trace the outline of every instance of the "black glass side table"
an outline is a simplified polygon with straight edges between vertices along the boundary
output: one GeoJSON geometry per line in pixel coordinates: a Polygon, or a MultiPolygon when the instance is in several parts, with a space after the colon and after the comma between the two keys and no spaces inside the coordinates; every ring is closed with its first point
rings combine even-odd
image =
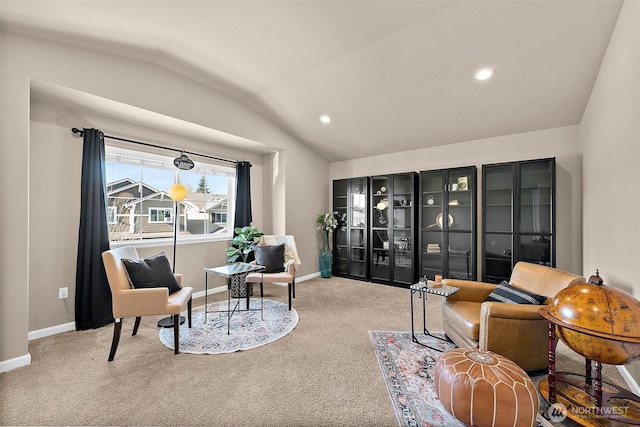
{"type": "MultiPolygon", "coordinates": [[[[260,309],[250,309],[250,294],[247,289],[246,296],[246,310],[241,310],[239,307],[240,300],[238,298],[232,309],[231,304],[231,298],[232,288],[240,282],[244,282],[247,275],[253,272],[258,272],[266,268],[260,265],[239,262],[222,266],[210,268],[204,268],[205,276],[205,300],[204,321],[206,324],[208,309],[208,274],[215,274],[227,278],[227,310],[221,311],[227,313],[227,334],[230,335],[230,324],[231,318],[236,311],[261,311],[261,318],[263,318],[263,295],[262,282],[260,291],[261,293],[260,309]]],[[[221,312],[219,310],[210,312],[221,312]]]]}
{"type": "Polygon", "coordinates": [[[426,326],[426,302],[428,294],[438,295],[440,296],[447,297],[456,293],[460,290],[458,287],[443,285],[434,285],[434,282],[420,282],[410,286],[411,297],[411,328],[412,340],[413,342],[438,351],[442,351],[440,349],[428,345],[419,341],[415,335],[414,320],[414,294],[418,293],[422,300],[423,328],[423,333],[436,339],[449,342],[446,338],[442,338],[432,334],[428,330],[426,326]]]}

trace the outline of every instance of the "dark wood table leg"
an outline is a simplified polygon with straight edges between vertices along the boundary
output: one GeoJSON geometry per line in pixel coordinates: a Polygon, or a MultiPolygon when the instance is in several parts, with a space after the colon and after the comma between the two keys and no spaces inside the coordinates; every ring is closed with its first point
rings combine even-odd
{"type": "Polygon", "coordinates": [[[585,358],[585,382],[587,386],[591,386],[592,384],[592,362],[589,358],[585,358]]]}
{"type": "Polygon", "coordinates": [[[556,385],[555,380],[556,368],[555,361],[556,357],[555,354],[556,346],[555,325],[549,321],[548,326],[548,374],[549,394],[548,399],[551,405],[556,402],[556,385]]]}
{"type": "Polygon", "coordinates": [[[595,367],[595,383],[594,388],[596,410],[600,410],[602,407],[603,396],[602,387],[602,363],[596,360],[595,367]]]}

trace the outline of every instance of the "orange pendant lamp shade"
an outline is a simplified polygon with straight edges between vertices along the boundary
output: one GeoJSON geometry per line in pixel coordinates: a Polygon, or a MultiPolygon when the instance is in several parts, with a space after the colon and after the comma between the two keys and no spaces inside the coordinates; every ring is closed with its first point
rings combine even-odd
{"type": "Polygon", "coordinates": [[[184,200],[187,196],[188,192],[187,188],[184,185],[180,184],[173,184],[173,185],[169,187],[168,192],[169,195],[172,200],[176,201],[180,201],[184,200]]]}

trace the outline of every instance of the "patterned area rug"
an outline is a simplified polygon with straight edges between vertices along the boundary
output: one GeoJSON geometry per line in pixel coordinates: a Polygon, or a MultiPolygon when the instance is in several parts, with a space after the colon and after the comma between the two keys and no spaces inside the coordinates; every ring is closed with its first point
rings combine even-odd
{"type": "MultiPolygon", "coordinates": [[[[188,328],[187,321],[180,326],[180,351],[185,353],[204,354],[215,354],[228,353],[255,348],[276,341],[291,332],[297,324],[299,319],[298,314],[295,309],[289,310],[287,304],[264,298],[264,320],[261,319],[260,311],[236,311],[231,318],[230,325],[230,334],[227,336],[227,312],[214,312],[227,309],[227,300],[208,304],[207,322],[204,324],[204,305],[192,309],[192,328],[188,328]]],[[[174,349],[173,343],[174,339],[173,328],[162,328],[159,333],[159,339],[167,348],[174,349]]],[[[260,309],[260,298],[252,298],[250,302],[250,309],[260,309]]],[[[245,300],[239,300],[239,308],[246,309],[245,300]]],[[[232,307],[238,300],[231,300],[232,307]]]]}
{"type": "MultiPolygon", "coordinates": [[[[420,342],[438,348],[440,352],[412,342],[410,332],[382,331],[370,331],[370,336],[387,390],[389,394],[399,426],[429,426],[464,427],[464,424],[448,413],[441,403],[435,392],[432,375],[436,360],[442,352],[457,346],[453,343],[442,341],[420,333],[416,333],[416,337],[420,342]]],[[[548,426],[553,425],[538,414],[537,426],[548,426]]],[[[444,333],[438,332],[433,334],[444,338],[444,333]]]]}

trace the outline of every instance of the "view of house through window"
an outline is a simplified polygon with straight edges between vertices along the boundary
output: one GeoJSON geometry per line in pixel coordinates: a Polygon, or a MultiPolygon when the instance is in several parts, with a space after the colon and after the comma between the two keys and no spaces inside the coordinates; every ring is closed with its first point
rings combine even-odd
{"type": "Polygon", "coordinates": [[[229,237],[232,231],[232,224],[227,225],[227,218],[232,218],[229,209],[233,206],[227,201],[235,199],[235,168],[216,164],[205,163],[194,157],[195,167],[188,171],[178,170],[173,163],[174,157],[157,155],[129,149],[106,146],[106,173],[108,200],[108,214],[109,234],[111,242],[169,238],[173,238],[174,221],[178,221],[178,240],[204,236],[229,237]],[[168,195],[169,186],[179,182],[188,188],[188,195],[186,199],[175,203],[168,195]]]}

